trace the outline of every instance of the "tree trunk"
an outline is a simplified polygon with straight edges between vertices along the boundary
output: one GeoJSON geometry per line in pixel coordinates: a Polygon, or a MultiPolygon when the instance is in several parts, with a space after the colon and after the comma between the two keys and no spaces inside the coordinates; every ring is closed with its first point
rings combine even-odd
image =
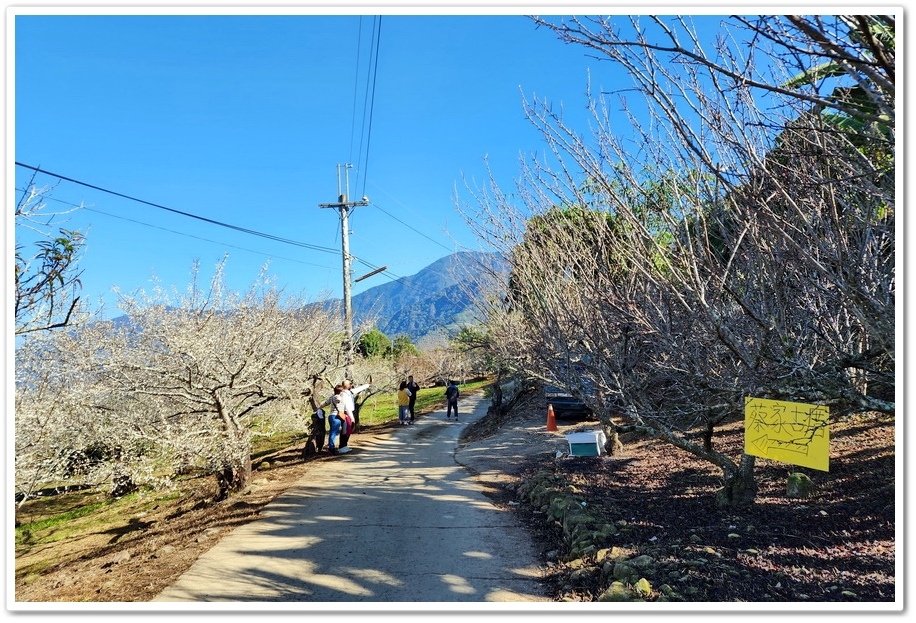
{"type": "Polygon", "coordinates": [[[110,497],[116,499],[134,492],[138,489],[127,469],[120,469],[119,465],[112,479],[112,488],[110,493],[110,497]]]}
{"type": "Polygon", "coordinates": [[[719,506],[726,507],[747,507],[753,505],[757,490],[757,486],[754,474],[755,456],[744,454],[738,467],[724,470],[724,487],[716,494],[716,501],[719,506]]]}
{"type": "Polygon", "coordinates": [[[614,456],[619,455],[623,453],[624,447],[620,440],[616,425],[612,425],[606,428],[610,432],[605,448],[608,454],[614,456]]]}
{"type": "Polygon", "coordinates": [[[712,440],[714,432],[714,424],[708,421],[707,424],[706,429],[703,436],[704,448],[707,452],[712,452],[713,448],[712,444],[712,440]]]}
{"type": "Polygon", "coordinates": [[[311,418],[311,422],[308,437],[302,453],[303,458],[307,458],[319,454],[324,446],[326,435],[326,419],[320,418],[313,414],[311,418]]]}
{"type": "Polygon", "coordinates": [[[502,389],[500,384],[501,380],[498,376],[496,380],[493,384],[492,387],[493,396],[491,402],[491,408],[493,409],[498,413],[502,406],[503,398],[503,394],[502,389]]]}
{"type": "Polygon", "coordinates": [[[217,482],[218,491],[216,501],[222,501],[228,498],[230,494],[242,490],[247,484],[250,479],[252,471],[252,463],[249,455],[248,459],[239,466],[228,466],[215,474],[217,482]]]}
{"type": "Polygon", "coordinates": [[[243,428],[237,427],[234,433],[234,452],[235,456],[230,459],[230,464],[226,465],[215,473],[218,489],[216,502],[227,499],[229,495],[246,487],[250,479],[252,471],[251,450],[251,441],[250,432],[243,428]]]}

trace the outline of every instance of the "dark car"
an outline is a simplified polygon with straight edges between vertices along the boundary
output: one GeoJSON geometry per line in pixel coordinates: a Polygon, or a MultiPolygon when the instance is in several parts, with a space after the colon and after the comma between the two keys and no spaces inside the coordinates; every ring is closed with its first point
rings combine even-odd
{"type": "Polygon", "coordinates": [[[545,387],[545,397],[548,405],[553,405],[554,416],[557,418],[585,418],[590,417],[593,413],[591,408],[586,404],[559,387],[549,385],[545,387]]]}

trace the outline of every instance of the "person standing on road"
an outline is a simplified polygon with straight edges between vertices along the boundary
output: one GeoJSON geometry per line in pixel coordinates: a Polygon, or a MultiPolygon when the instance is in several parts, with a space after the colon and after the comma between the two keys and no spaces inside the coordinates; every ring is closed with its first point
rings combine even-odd
{"type": "Polygon", "coordinates": [[[400,425],[414,424],[410,417],[410,399],[412,394],[407,387],[408,383],[403,380],[400,384],[397,395],[399,421],[400,425]]]}
{"type": "Polygon", "coordinates": [[[454,381],[449,380],[449,384],[446,390],[445,394],[447,401],[447,419],[451,420],[451,414],[454,409],[455,419],[458,422],[458,399],[460,394],[460,390],[454,381]]]}
{"type": "Polygon", "coordinates": [[[355,403],[355,396],[370,386],[366,384],[353,388],[351,380],[345,379],[342,383],[343,390],[342,394],[344,402],[339,451],[346,454],[352,450],[348,445],[349,439],[358,425],[358,418],[355,403]]]}
{"type": "Polygon", "coordinates": [[[415,420],[415,405],[418,392],[420,388],[419,384],[414,381],[413,375],[408,375],[407,388],[410,393],[409,403],[410,421],[412,424],[415,420]]]}
{"type": "Polygon", "coordinates": [[[334,389],[334,394],[318,407],[320,409],[327,406],[331,407],[328,416],[329,429],[328,440],[328,450],[330,454],[335,455],[339,453],[336,447],[340,433],[342,422],[342,416],[344,405],[344,400],[343,395],[344,388],[342,384],[338,384],[334,389]]]}
{"type": "Polygon", "coordinates": [[[311,431],[313,436],[314,449],[316,453],[320,454],[323,450],[326,438],[326,412],[321,408],[316,408],[311,417],[312,425],[311,431]]]}

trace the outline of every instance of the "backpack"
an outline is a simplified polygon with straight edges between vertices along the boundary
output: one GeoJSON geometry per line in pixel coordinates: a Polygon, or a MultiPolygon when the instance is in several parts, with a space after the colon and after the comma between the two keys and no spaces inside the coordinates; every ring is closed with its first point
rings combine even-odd
{"type": "Polygon", "coordinates": [[[457,397],[458,393],[458,388],[454,385],[449,385],[446,391],[446,396],[449,400],[453,400],[457,397]]]}

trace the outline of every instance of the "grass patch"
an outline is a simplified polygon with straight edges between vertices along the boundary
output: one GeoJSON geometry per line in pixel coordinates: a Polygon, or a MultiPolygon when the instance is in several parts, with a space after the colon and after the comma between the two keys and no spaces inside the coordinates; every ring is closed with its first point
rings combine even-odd
{"type": "MultiPolygon", "coordinates": [[[[186,492],[176,491],[140,491],[115,499],[109,498],[106,492],[97,487],[33,498],[16,510],[15,545],[17,558],[33,552],[37,555],[45,545],[93,535],[118,534],[142,521],[142,514],[156,505],[183,497],[186,492]]],[[[382,424],[397,419],[396,392],[374,395],[362,405],[360,415],[361,423],[372,425],[382,424]]],[[[305,434],[296,432],[268,437],[258,437],[253,442],[252,459],[256,466],[258,459],[299,443],[305,439],[305,434]]],[[[445,386],[420,389],[415,407],[418,415],[445,408],[445,386]]],[[[54,562],[40,559],[31,561],[16,572],[17,577],[24,577],[32,573],[40,573],[43,565],[50,565],[54,562]]],[[[492,381],[482,380],[458,385],[464,395],[476,393],[488,387],[492,381]]]]}
{"type": "MultiPolygon", "coordinates": [[[[389,392],[372,395],[360,408],[360,423],[364,425],[377,425],[398,419],[397,392],[389,392]]],[[[416,414],[425,414],[445,407],[445,386],[439,386],[430,388],[421,388],[418,392],[415,408],[416,414]]],[[[472,393],[489,386],[492,382],[488,379],[457,385],[463,394],[472,393]]]]}
{"type": "MultiPolygon", "coordinates": [[[[137,492],[115,499],[109,498],[103,493],[95,490],[68,494],[66,502],[70,509],[50,515],[44,500],[40,498],[30,503],[39,518],[32,521],[23,521],[15,529],[15,546],[26,550],[42,545],[57,542],[91,533],[100,533],[122,526],[125,522],[125,517],[135,516],[157,504],[180,497],[180,493],[172,492],[149,498],[144,492],[137,492]]],[[[47,500],[52,504],[57,504],[59,509],[61,500],[47,500]]],[[[30,508],[21,510],[20,515],[28,515],[30,508]]]]}
{"type": "Polygon", "coordinates": [[[34,545],[34,534],[44,531],[51,531],[62,524],[85,516],[114,502],[114,500],[103,500],[90,503],[60,514],[17,526],[15,530],[15,542],[17,546],[22,545],[34,545]]]}
{"type": "Polygon", "coordinates": [[[308,436],[306,432],[297,432],[293,433],[285,433],[255,438],[252,443],[252,450],[251,457],[254,464],[261,458],[275,453],[305,441],[308,436]]]}

